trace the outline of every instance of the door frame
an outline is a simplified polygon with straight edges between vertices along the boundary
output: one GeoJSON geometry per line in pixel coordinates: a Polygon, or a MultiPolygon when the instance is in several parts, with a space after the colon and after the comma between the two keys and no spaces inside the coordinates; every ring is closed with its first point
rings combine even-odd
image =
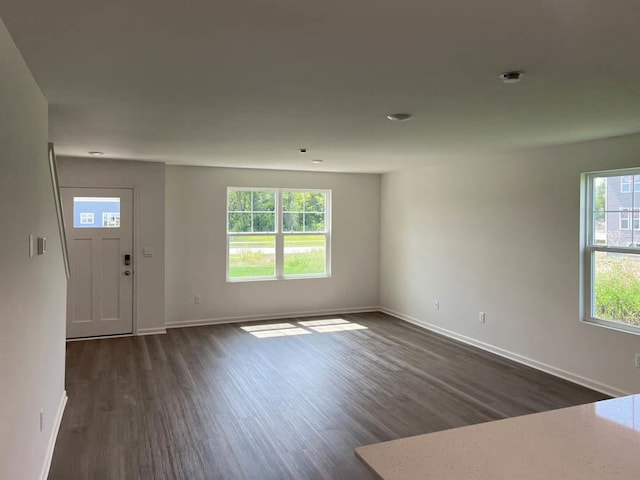
{"type": "MultiPolygon", "coordinates": [[[[66,339],[67,342],[79,341],[97,339],[138,336],[138,273],[138,268],[141,257],[138,247],[138,212],[139,194],[137,186],[133,185],[110,185],[66,184],[60,184],[60,188],[89,189],[127,189],[132,191],[132,239],[133,261],[132,304],[132,333],[128,334],[123,334],[66,339]]],[[[66,325],[65,327],[65,337],[66,335],[66,325]]],[[[63,212],[63,215],[68,214],[63,212]]]]}

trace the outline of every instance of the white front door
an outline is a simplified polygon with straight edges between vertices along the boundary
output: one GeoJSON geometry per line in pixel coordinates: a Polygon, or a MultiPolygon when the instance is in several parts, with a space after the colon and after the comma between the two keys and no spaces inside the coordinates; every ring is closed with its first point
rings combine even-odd
{"type": "Polygon", "coordinates": [[[65,227],[68,243],[71,268],[71,277],[68,283],[67,306],[67,338],[76,338],[107,335],[128,334],[133,333],[133,191],[129,189],[83,188],[60,188],[65,218],[65,227]]]}

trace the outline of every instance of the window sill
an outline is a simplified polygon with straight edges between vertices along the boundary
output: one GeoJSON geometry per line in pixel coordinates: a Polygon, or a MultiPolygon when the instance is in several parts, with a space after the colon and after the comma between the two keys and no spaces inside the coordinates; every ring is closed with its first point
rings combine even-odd
{"type": "Polygon", "coordinates": [[[323,274],[321,275],[305,275],[295,276],[273,277],[256,277],[233,279],[227,278],[226,283],[247,283],[254,282],[277,281],[304,280],[321,279],[326,279],[332,276],[329,274],[323,274]]]}
{"type": "Polygon", "coordinates": [[[636,335],[640,335],[640,327],[637,327],[599,319],[595,318],[589,318],[585,319],[581,319],[581,323],[610,330],[613,330],[618,332],[636,335]]]}

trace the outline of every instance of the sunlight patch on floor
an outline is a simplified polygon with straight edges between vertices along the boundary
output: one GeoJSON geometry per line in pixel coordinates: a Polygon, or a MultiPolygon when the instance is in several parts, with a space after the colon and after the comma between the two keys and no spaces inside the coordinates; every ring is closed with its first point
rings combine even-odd
{"type": "Polygon", "coordinates": [[[313,330],[319,333],[324,333],[344,331],[357,330],[367,329],[367,327],[356,323],[347,323],[345,324],[332,325],[328,325],[313,327],[309,327],[313,330]]]}
{"type": "Polygon", "coordinates": [[[351,323],[345,320],[340,318],[334,319],[317,320],[305,321],[301,321],[296,323],[307,327],[311,327],[327,325],[342,324],[346,324],[351,323]]]}
{"type": "Polygon", "coordinates": [[[302,335],[311,334],[311,332],[302,328],[288,328],[290,329],[270,330],[266,330],[253,332],[249,332],[253,335],[259,338],[267,338],[288,336],[297,335],[302,335]]]}
{"type": "Polygon", "coordinates": [[[289,328],[293,328],[296,326],[291,323],[280,323],[276,324],[257,325],[241,327],[240,328],[248,332],[254,332],[266,330],[277,330],[289,328]]]}
{"type": "Polygon", "coordinates": [[[366,326],[339,318],[315,320],[302,321],[297,322],[298,326],[292,323],[283,323],[256,325],[240,327],[243,330],[258,338],[266,338],[281,337],[319,333],[327,333],[369,329],[366,326]]]}

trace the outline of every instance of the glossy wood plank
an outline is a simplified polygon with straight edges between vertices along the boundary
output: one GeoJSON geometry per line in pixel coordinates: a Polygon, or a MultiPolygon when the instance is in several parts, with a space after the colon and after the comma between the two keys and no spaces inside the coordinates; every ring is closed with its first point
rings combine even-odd
{"type": "MultiPolygon", "coordinates": [[[[50,480],[121,479],[370,479],[375,477],[353,456],[353,449],[358,446],[503,418],[601,400],[606,396],[418,328],[380,313],[342,315],[343,319],[363,325],[368,329],[260,339],[242,330],[240,324],[173,329],[165,335],[94,340],[67,344],[67,388],[69,400],[56,446],[50,480]]],[[[292,323],[306,319],[289,319],[271,323],[292,323]]]]}

